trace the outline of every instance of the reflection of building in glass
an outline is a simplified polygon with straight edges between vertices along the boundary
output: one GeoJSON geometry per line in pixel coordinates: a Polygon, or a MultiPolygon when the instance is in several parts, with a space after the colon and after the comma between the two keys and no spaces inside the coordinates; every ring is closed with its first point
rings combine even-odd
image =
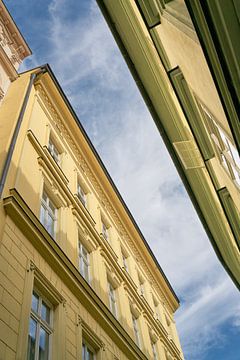
{"type": "Polygon", "coordinates": [[[225,1],[211,0],[202,1],[182,0],[121,0],[116,3],[107,0],[97,1],[119,46],[168,149],[207,233],[218,257],[236,285],[240,287],[240,165],[239,157],[240,149],[240,120],[238,116],[240,100],[239,35],[239,8],[234,0],[225,1]]]}
{"type": "MultiPolygon", "coordinates": [[[[0,359],[6,359],[90,359],[94,360],[117,359],[127,360],[132,359],[184,359],[174,321],[174,313],[179,305],[178,299],[166,277],[147,244],[80,123],[49,66],[45,65],[18,75],[17,79],[13,81],[3,99],[0,109],[1,126],[4,130],[4,137],[0,144],[2,156],[0,160],[1,187],[0,216],[0,299],[2,316],[0,320],[0,359]],[[144,286],[144,297],[139,292],[139,273],[144,286]],[[156,315],[156,303],[163,316],[158,321],[156,315]],[[169,322],[171,322],[171,335],[169,331],[169,322]]],[[[23,49],[28,49],[24,42],[23,49]]]]}

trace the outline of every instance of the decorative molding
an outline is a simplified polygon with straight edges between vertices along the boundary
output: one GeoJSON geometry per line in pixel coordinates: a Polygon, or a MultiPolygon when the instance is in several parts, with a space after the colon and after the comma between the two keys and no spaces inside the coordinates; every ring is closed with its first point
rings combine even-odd
{"type": "Polygon", "coordinates": [[[1,35],[0,38],[4,36],[3,40],[5,45],[8,45],[13,55],[18,59],[19,64],[23,59],[31,54],[31,51],[28,46],[17,27],[8,11],[2,2],[1,1],[0,8],[0,31],[1,35]]]}
{"type": "Polygon", "coordinates": [[[167,71],[171,70],[172,67],[166,51],[165,50],[158,32],[158,26],[154,28],[149,30],[151,36],[156,49],[161,60],[166,70],[167,71]]]}
{"type": "MultiPolygon", "coordinates": [[[[178,11],[172,6],[171,1],[164,9],[162,17],[164,18],[181,31],[192,40],[198,44],[199,44],[199,41],[193,25],[190,16],[184,16],[184,15],[182,11],[178,11]]],[[[183,5],[181,6],[184,6],[184,2],[183,5]]],[[[186,12],[187,14],[187,9],[186,12]]]]}
{"type": "Polygon", "coordinates": [[[160,24],[161,20],[161,15],[163,11],[163,9],[160,3],[154,0],[137,0],[137,2],[139,5],[147,23],[148,27],[150,27],[150,28],[159,24],[160,24]]]}
{"type": "Polygon", "coordinates": [[[99,202],[105,204],[105,211],[107,210],[110,215],[117,230],[121,234],[124,241],[129,244],[134,254],[135,258],[139,259],[142,267],[146,274],[148,279],[153,285],[159,293],[159,297],[163,300],[172,312],[172,304],[167,298],[159,285],[159,281],[155,277],[149,269],[148,264],[144,260],[136,245],[128,234],[122,222],[110,203],[105,193],[102,189],[97,179],[90,169],[90,168],[78,148],[77,144],[73,141],[72,137],[63,122],[55,107],[52,103],[47,93],[43,86],[39,81],[34,84],[35,85],[40,97],[42,98],[48,109],[52,117],[51,121],[53,121],[55,128],[65,139],[68,143],[76,158],[79,166],[83,169],[90,182],[94,188],[99,198],[99,202]]]}
{"type": "Polygon", "coordinates": [[[28,130],[27,132],[27,136],[34,148],[37,152],[38,154],[46,164],[46,167],[50,169],[49,170],[50,172],[58,175],[58,181],[61,183],[62,187],[63,187],[69,183],[69,181],[58,164],[54,160],[51,155],[46,145],[42,147],[32,131],[33,130],[28,130]]]}
{"type": "Polygon", "coordinates": [[[2,100],[5,94],[1,86],[0,87],[0,102],[2,100]]]}
{"type": "MultiPolygon", "coordinates": [[[[80,242],[84,245],[90,254],[93,251],[95,251],[99,245],[100,244],[96,241],[95,237],[91,237],[91,235],[86,228],[82,228],[77,219],[78,227],[78,234],[80,242]]],[[[73,211],[73,215],[75,215],[78,219],[79,215],[79,214],[73,211]]]]}
{"type": "MultiPolygon", "coordinates": [[[[240,152],[240,124],[237,111],[239,110],[234,104],[231,92],[227,84],[221,61],[215,45],[215,42],[212,36],[212,32],[208,25],[202,6],[202,2],[199,0],[185,0],[185,1],[190,13],[201,42],[202,47],[206,57],[210,70],[212,74],[220,97],[224,104],[226,116],[231,127],[238,150],[240,152]]],[[[220,20],[218,26],[218,31],[222,32],[222,37],[228,36],[226,43],[225,41],[226,48],[221,50],[227,50],[227,54],[231,56],[231,62],[233,66],[231,70],[235,71],[236,61],[234,52],[236,51],[232,48],[233,52],[228,52],[228,48],[233,38],[229,37],[229,26],[224,27],[225,17],[222,6],[227,6],[227,13],[229,17],[229,5],[232,5],[232,1],[222,2],[212,0],[210,1],[206,1],[205,5],[209,6],[214,15],[212,20],[216,20],[216,16],[220,20]]],[[[240,78],[236,76],[236,82],[240,78]]],[[[234,23],[236,20],[234,15],[234,17],[234,23]]]]}
{"type": "Polygon", "coordinates": [[[141,315],[141,308],[139,308],[137,304],[134,302],[130,302],[130,308],[133,315],[137,318],[141,315]]]}
{"type": "Polygon", "coordinates": [[[84,225],[85,221],[87,221],[88,226],[94,228],[96,224],[95,220],[92,217],[88,211],[82,204],[81,202],[76,195],[74,195],[74,199],[75,201],[72,210],[73,213],[78,219],[81,224],[84,225]]]}
{"type": "Polygon", "coordinates": [[[30,259],[28,263],[27,270],[27,272],[32,272],[34,277],[34,286],[35,286],[40,290],[44,289],[44,293],[46,293],[46,297],[50,299],[51,303],[55,305],[62,303],[64,308],[65,306],[66,308],[66,300],[58,291],[46,277],[43,273],[36,265],[33,260],[30,259]]]}
{"type": "Polygon", "coordinates": [[[18,74],[15,68],[11,62],[9,58],[2,47],[0,45],[0,61],[2,66],[8,76],[11,82],[17,79],[18,78],[18,74]]]}
{"type": "Polygon", "coordinates": [[[207,130],[205,126],[202,114],[198,106],[194,96],[190,88],[185,79],[181,69],[178,67],[169,72],[171,81],[179,100],[187,119],[189,125],[195,137],[205,161],[215,156],[213,147],[207,130]]]}
{"type": "Polygon", "coordinates": [[[219,190],[218,189],[218,194],[220,198],[221,202],[230,226],[232,230],[236,243],[237,246],[240,252],[240,214],[237,209],[227,188],[226,187],[219,190]]]}
{"type": "Polygon", "coordinates": [[[96,349],[103,349],[101,350],[105,351],[105,344],[93,331],[93,330],[81,316],[79,313],[77,316],[77,326],[81,326],[82,331],[82,335],[86,341],[87,340],[91,342],[89,343],[96,349]]]}

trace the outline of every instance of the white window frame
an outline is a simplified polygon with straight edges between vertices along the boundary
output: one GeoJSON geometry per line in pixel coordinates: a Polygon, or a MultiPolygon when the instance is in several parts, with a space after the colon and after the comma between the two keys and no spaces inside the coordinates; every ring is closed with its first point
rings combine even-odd
{"type": "Polygon", "coordinates": [[[116,291],[114,287],[110,281],[108,279],[108,292],[109,304],[110,310],[115,317],[117,318],[117,306],[116,295],[116,291]]]}
{"type": "MultiPolygon", "coordinates": [[[[36,327],[35,348],[34,346],[35,350],[34,360],[38,360],[39,358],[39,351],[40,333],[40,329],[43,328],[48,335],[49,336],[48,349],[48,360],[50,359],[51,353],[51,347],[53,331],[53,312],[54,312],[52,304],[36,289],[34,287],[32,294],[32,298],[34,293],[38,296],[38,309],[36,313],[31,306],[31,310],[29,320],[29,327],[30,325],[30,321],[31,319],[37,323],[36,327]],[[48,324],[41,316],[41,312],[42,304],[43,302],[47,305],[50,311],[50,319],[48,324]]],[[[29,343],[29,331],[28,333],[28,345],[29,343]]],[[[28,358],[28,353],[27,355],[27,360],[28,358]]]]}
{"type": "Polygon", "coordinates": [[[201,106],[204,111],[206,115],[208,120],[207,127],[209,131],[211,137],[215,146],[219,161],[226,170],[229,175],[238,187],[240,186],[240,160],[237,151],[236,147],[231,140],[227,136],[224,131],[215,119],[201,103],[201,106]]]}
{"type": "Polygon", "coordinates": [[[105,345],[99,337],[95,334],[94,330],[90,324],[86,323],[84,319],[78,313],[77,318],[77,350],[76,359],[82,359],[83,344],[85,344],[94,355],[94,360],[102,360],[105,358],[104,355],[104,349],[105,345]]]}
{"type": "Polygon", "coordinates": [[[155,318],[160,321],[161,321],[161,317],[159,309],[159,303],[153,294],[153,298],[152,296],[153,300],[154,308],[155,318]]]}
{"type": "Polygon", "coordinates": [[[85,208],[86,206],[87,208],[87,199],[86,194],[81,183],[78,180],[77,187],[77,194],[79,199],[85,208]]]}
{"type": "Polygon", "coordinates": [[[145,282],[142,276],[138,273],[139,287],[140,295],[141,295],[145,297],[145,293],[144,282],[145,282]]]}
{"type": "Polygon", "coordinates": [[[138,322],[138,318],[132,313],[131,312],[132,318],[133,330],[135,338],[135,341],[138,347],[141,348],[141,343],[140,330],[138,322]]]}
{"type": "Polygon", "coordinates": [[[127,273],[129,273],[129,269],[128,258],[129,257],[123,249],[122,247],[121,250],[122,256],[123,266],[124,268],[127,273]]]}
{"type": "Polygon", "coordinates": [[[40,221],[45,228],[54,239],[56,238],[56,234],[57,216],[57,208],[55,204],[51,199],[45,189],[43,189],[41,200],[40,215],[40,221]],[[53,229],[53,233],[48,231],[47,222],[47,216],[49,216],[52,220],[53,226],[50,227],[53,229]],[[44,196],[45,194],[46,199],[45,201],[44,196]],[[54,208],[54,210],[51,209],[54,208]]]}
{"type": "Polygon", "coordinates": [[[105,240],[108,241],[109,241],[109,233],[108,228],[105,222],[102,220],[102,234],[105,240]]]}
{"type": "Polygon", "coordinates": [[[48,145],[48,149],[52,157],[56,163],[60,166],[60,159],[61,151],[60,153],[59,149],[51,135],[50,134],[48,145]]]}
{"type": "Polygon", "coordinates": [[[79,269],[80,273],[86,281],[90,284],[90,254],[86,247],[84,246],[80,240],[78,240],[78,248],[79,254],[78,252],[79,262],[79,269]],[[85,270],[83,273],[83,269],[86,269],[87,267],[87,274],[85,274],[85,270]],[[84,253],[85,251],[86,255],[84,253]]]}
{"type": "Polygon", "coordinates": [[[157,349],[156,342],[154,342],[151,338],[151,344],[153,356],[153,360],[158,360],[158,353],[157,349]]]}
{"type": "Polygon", "coordinates": [[[82,355],[81,359],[83,360],[87,360],[89,359],[88,356],[84,356],[86,355],[85,350],[89,351],[91,352],[93,356],[93,360],[97,359],[96,358],[96,352],[94,348],[83,338],[82,341],[82,355]],[[83,352],[83,348],[85,348],[84,353],[83,352]]]}

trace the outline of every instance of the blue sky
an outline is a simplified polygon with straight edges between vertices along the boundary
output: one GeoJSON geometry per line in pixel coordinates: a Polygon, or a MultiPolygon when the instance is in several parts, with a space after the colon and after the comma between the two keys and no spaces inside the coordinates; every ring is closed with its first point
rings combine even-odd
{"type": "Polygon", "coordinates": [[[51,1],[37,0],[5,0],[6,4],[33,52],[33,56],[26,60],[21,69],[25,70],[47,62],[50,64],[64,90],[121,193],[170,281],[181,300],[181,306],[176,315],[176,321],[185,357],[192,360],[240,360],[240,306],[239,293],[218,261],[175,169],[144,103],[104,20],[94,1],[55,0],[51,1]]]}

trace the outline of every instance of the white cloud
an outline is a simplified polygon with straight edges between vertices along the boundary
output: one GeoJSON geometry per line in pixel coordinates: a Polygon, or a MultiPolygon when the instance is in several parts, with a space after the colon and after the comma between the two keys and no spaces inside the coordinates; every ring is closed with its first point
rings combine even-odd
{"type": "Polygon", "coordinates": [[[83,123],[108,169],[166,274],[184,302],[177,314],[177,323],[185,353],[192,359],[202,359],[201,353],[224,338],[219,326],[230,320],[238,328],[240,321],[236,315],[239,305],[237,291],[219,264],[180,180],[162,141],[127,69],[108,29],[95,3],[91,2],[87,16],[76,18],[71,22],[65,21],[66,0],[53,0],[48,7],[52,21],[49,24],[49,38],[51,42],[51,50],[48,54],[50,62],[61,84],[77,110],[83,123]]]}

